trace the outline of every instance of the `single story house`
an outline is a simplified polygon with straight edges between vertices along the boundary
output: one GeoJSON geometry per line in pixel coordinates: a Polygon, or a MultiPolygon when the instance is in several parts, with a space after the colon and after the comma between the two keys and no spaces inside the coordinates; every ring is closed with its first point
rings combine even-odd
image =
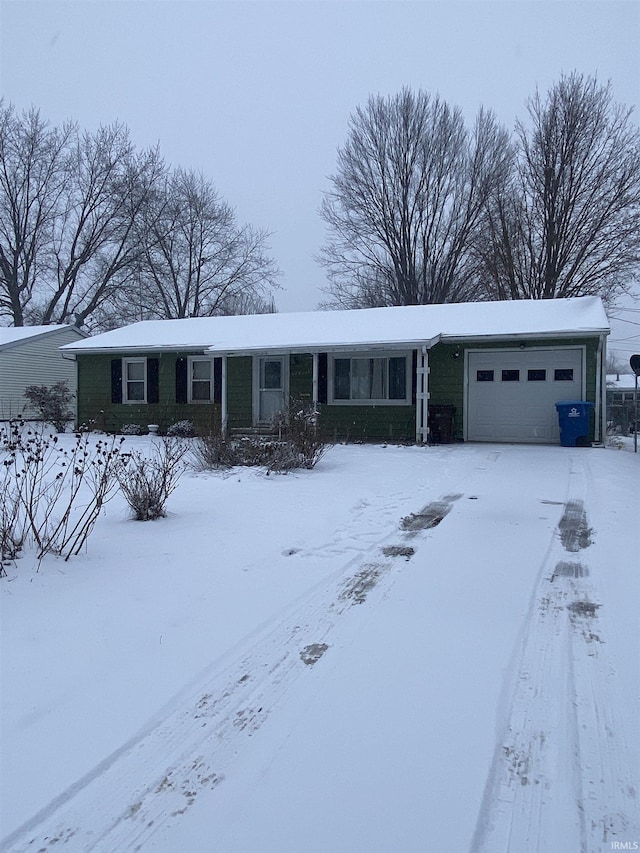
{"type": "Polygon", "coordinates": [[[446,304],[300,313],[233,316],[141,322],[63,346],[63,353],[78,360],[78,419],[109,431],[118,431],[126,424],[159,424],[162,431],[178,420],[191,419],[200,431],[261,429],[293,398],[317,405],[320,431],[329,437],[350,440],[414,441],[451,440],[555,443],[560,439],[555,402],[566,400],[589,400],[593,405],[589,435],[596,441],[603,436],[607,318],[599,297],[567,299],[446,304]]]}
{"type": "Polygon", "coordinates": [[[36,416],[24,394],[27,387],[33,385],[50,387],[61,381],[66,381],[71,392],[76,395],[76,366],[72,355],[62,353],[60,349],[63,345],[85,339],[87,335],[74,325],[38,325],[19,327],[0,327],[0,420],[8,420],[21,416],[27,419],[36,416]]]}

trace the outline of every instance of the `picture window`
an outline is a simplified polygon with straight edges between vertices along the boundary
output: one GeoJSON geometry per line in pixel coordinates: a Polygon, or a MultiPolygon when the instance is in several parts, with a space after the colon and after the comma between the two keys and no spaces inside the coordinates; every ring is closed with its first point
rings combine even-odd
{"type": "Polygon", "coordinates": [[[332,401],[340,403],[378,403],[406,403],[409,384],[407,378],[407,356],[401,356],[369,356],[337,357],[333,359],[333,386],[332,401]]]}

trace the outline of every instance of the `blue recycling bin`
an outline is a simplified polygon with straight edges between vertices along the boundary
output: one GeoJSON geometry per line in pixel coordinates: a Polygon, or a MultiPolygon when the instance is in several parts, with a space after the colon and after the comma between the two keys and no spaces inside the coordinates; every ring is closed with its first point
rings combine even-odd
{"type": "Polygon", "coordinates": [[[558,412],[561,446],[568,447],[575,447],[581,439],[587,440],[590,432],[590,413],[594,404],[587,401],[559,401],[555,405],[558,412]]]}

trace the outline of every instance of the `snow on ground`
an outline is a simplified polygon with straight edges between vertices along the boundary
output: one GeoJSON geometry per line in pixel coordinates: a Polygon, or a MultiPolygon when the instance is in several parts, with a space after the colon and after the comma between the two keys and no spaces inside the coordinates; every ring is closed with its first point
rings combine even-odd
{"type": "MultiPolygon", "coordinates": [[[[605,449],[479,445],[431,447],[335,446],[313,470],[272,477],[251,469],[185,475],[169,503],[169,518],[143,524],[130,521],[120,497],[108,505],[82,556],[66,562],[47,557],[38,568],[26,554],[0,583],[2,707],[0,793],[2,851],[160,851],[164,853],[350,853],[588,851],[637,848],[640,755],[639,506],[640,458],[624,439],[605,449]]],[[[143,447],[148,437],[126,441],[143,447]]]]}

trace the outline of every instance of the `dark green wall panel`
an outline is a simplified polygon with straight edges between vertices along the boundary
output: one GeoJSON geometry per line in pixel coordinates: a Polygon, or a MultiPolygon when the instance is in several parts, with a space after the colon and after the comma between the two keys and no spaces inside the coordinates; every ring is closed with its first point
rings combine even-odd
{"type": "Polygon", "coordinates": [[[252,390],[253,376],[253,358],[248,356],[228,357],[227,362],[227,390],[228,412],[228,425],[230,429],[237,429],[250,428],[253,422],[252,409],[253,394],[252,390]]]}
{"type": "MultiPolygon", "coordinates": [[[[148,357],[159,358],[159,401],[156,405],[111,404],[111,355],[78,355],[78,416],[80,425],[92,423],[95,427],[116,433],[126,424],[136,423],[145,428],[150,423],[158,423],[163,432],[173,423],[185,419],[192,420],[200,434],[220,430],[221,408],[219,404],[176,404],[176,359],[185,353],[146,353],[148,357]]],[[[343,406],[320,404],[320,431],[330,439],[357,440],[410,441],[415,440],[415,405],[399,406],[343,406]]],[[[493,343],[437,344],[429,353],[429,388],[431,405],[452,405],[456,408],[454,435],[457,440],[463,438],[464,380],[465,349],[508,349],[514,345],[493,343]]],[[[253,360],[250,355],[227,358],[227,394],[228,424],[231,429],[249,429],[253,423],[253,360]]],[[[553,340],[528,340],[526,347],[561,347],[586,345],[586,399],[595,403],[597,339],[574,338],[553,340]]],[[[289,393],[292,398],[312,400],[313,357],[309,354],[292,354],[290,360],[289,393]]]]}
{"type": "Polygon", "coordinates": [[[145,431],[149,423],[159,424],[161,432],[165,432],[170,425],[182,420],[191,420],[199,434],[206,434],[220,429],[220,406],[213,404],[176,403],[176,360],[179,354],[135,353],[140,355],[159,359],[159,399],[157,404],[111,404],[111,362],[115,355],[78,355],[78,422],[109,432],[120,432],[123,426],[138,423],[145,431]]]}

